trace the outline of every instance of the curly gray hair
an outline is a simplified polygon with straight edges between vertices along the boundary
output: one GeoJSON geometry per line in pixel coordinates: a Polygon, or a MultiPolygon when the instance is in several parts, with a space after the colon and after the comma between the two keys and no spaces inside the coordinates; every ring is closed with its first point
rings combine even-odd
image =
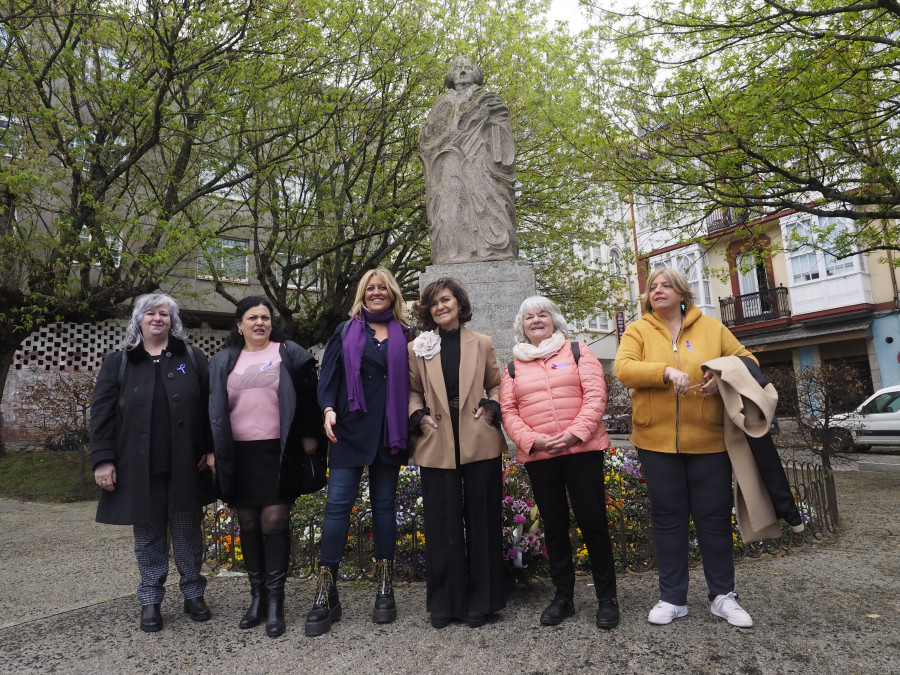
{"type": "Polygon", "coordinates": [[[543,296],[536,295],[526,298],[522,303],[518,311],[514,320],[514,327],[515,339],[517,343],[526,343],[528,340],[524,332],[524,318],[526,313],[536,310],[545,311],[549,314],[553,323],[553,332],[562,332],[567,339],[569,337],[568,324],[559,307],[551,300],[543,296]]]}
{"type": "Polygon", "coordinates": [[[134,349],[143,342],[143,336],[140,327],[141,321],[148,310],[161,305],[165,305],[169,311],[171,322],[171,336],[185,341],[187,337],[179,313],[178,305],[169,295],[159,293],[140,296],[136,302],[126,330],[126,334],[122,344],[126,350],[134,349]]]}

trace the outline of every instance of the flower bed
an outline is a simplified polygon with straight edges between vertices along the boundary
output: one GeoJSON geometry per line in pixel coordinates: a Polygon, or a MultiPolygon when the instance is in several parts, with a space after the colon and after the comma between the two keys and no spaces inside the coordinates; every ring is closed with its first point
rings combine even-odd
{"type": "MultiPolygon", "coordinates": [[[[607,453],[604,479],[607,499],[607,514],[617,570],[642,571],[652,568],[655,562],[650,519],[649,499],[636,451],[612,449],[607,453]]],[[[509,575],[519,580],[532,576],[545,576],[548,572],[547,555],[539,512],[534,504],[526,471],[512,460],[506,460],[503,474],[503,561],[509,575]]],[[[419,472],[416,467],[404,467],[399,476],[397,494],[398,539],[395,560],[395,575],[400,578],[423,579],[425,571],[425,538],[422,526],[422,503],[419,472]]],[[[795,535],[786,529],[782,539],[746,544],[742,542],[733,519],[735,557],[754,556],[766,551],[777,553],[832,531],[832,508],[816,497],[826,491],[819,486],[827,484],[831,474],[817,475],[808,480],[796,472],[790,473],[798,497],[798,505],[808,524],[807,534],[795,535]]],[[[293,537],[292,564],[294,575],[308,576],[315,573],[326,494],[325,489],[317,494],[299,498],[292,509],[291,518],[293,537]]],[[[350,533],[341,568],[343,578],[361,578],[372,568],[371,515],[367,473],[363,474],[357,502],[352,511],[350,533]]],[[[230,508],[221,504],[208,510],[204,523],[207,545],[207,558],[214,567],[243,569],[239,532],[234,514],[230,508]]],[[[589,572],[590,564],[586,549],[573,518],[571,532],[575,564],[580,571],[589,572]]],[[[698,563],[701,558],[691,524],[690,546],[692,563],[698,563]]]]}

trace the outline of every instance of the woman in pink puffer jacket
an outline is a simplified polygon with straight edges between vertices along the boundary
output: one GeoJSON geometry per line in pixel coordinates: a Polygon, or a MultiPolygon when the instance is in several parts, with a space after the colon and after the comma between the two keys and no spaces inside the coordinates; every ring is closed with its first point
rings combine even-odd
{"type": "Polygon", "coordinates": [[[611,444],[602,421],[606,403],[606,387],[602,366],[586,344],[579,344],[577,361],[568,337],[567,323],[555,303],[543,296],[533,296],[523,301],[515,320],[516,345],[514,349],[513,377],[509,368],[504,370],[501,383],[501,402],[503,425],[517,448],[517,460],[525,465],[544,526],[552,581],[556,589],[555,596],[540,618],[541,625],[557,625],[574,613],[574,591],[575,573],[569,536],[569,500],[589,553],[595,590],[599,603],[595,625],[608,630],[619,624],[614,561],[607,523],[604,481],[604,457],[611,444]]]}

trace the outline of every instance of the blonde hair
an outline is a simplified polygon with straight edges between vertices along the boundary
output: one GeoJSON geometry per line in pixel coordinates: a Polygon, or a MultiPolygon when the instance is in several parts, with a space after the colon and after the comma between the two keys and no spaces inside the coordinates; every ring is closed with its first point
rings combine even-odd
{"type": "Polygon", "coordinates": [[[681,272],[674,268],[667,267],[665,268],[659,268],[651,272],[646,283],[646,287],[641,297],[641,308],[644,313],[649,313],[653,311],[649,301],[650,293],[650,288],[654,280],[660,275],[664,275],[669,282],[675,292],[682,296],[685,312],[694,305],[694,294],[686,278],[681,272]]]}
{"type": "Polygon", "coordinates": [[[358,284],[354,301],[350,313],[352,317],[362,318],[365,298],[365,291],[373,277],[378,276],[382,279],[387,287],[392,299],[392,308],[394,317],[397,321],[404,322],[404,306],[401,288],[393,275],[386,267],[379,266],[365,272],[358,284]]]}

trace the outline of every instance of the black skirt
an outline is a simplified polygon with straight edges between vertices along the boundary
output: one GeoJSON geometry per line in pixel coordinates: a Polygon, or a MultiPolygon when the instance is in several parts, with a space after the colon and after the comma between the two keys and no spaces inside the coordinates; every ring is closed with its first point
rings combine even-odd
{"type": "Polygon", "coordinates": [[[235,494],[232,505],[239,507],[259,507],[289,503],[279,497],[280,454],[280,439],[268,439],[257,441],[235,441],[234,446],[236,459],[235,494]]]}

